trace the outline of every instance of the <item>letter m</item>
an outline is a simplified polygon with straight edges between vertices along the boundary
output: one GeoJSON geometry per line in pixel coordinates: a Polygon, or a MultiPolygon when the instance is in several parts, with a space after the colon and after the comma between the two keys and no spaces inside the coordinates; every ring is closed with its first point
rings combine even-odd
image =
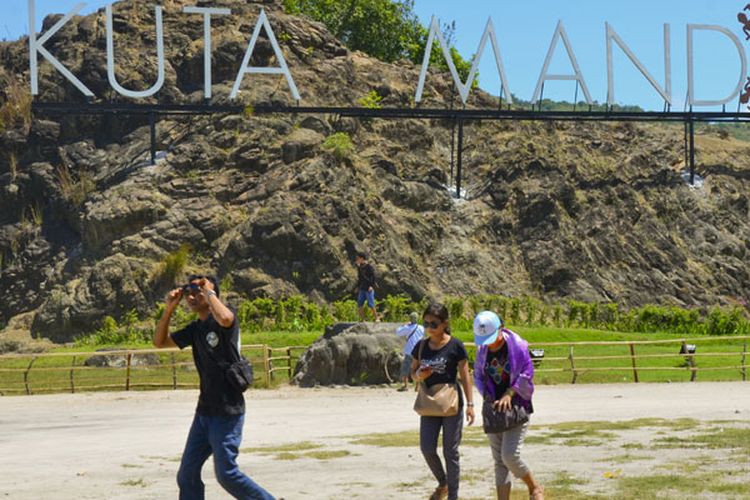
{"type": "Polygon", "coordinates": [[[432,18],[416,95],[415,102],[421,101],[432,49],[435,38],[439,41],[441,49],[453,79],[463,103],[466,104],[488,39],[491,41],[502,89],[509,102],[512,103],[512,97],[502,59],[492,19],[489,18],[466,82],[462,83],[450,53],[450,50],[441,31],[437,19],[433,16],[432,18]]]}

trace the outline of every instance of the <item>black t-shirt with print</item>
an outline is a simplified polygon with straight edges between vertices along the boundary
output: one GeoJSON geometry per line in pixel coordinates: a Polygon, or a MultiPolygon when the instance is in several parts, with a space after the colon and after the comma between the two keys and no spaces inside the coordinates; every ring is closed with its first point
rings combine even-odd
{"type": "Polygon", "coordinates": [[[510,385],[510,365],[508,357],[508,350],[507,343],[503,343],[502,347],[497,352],[488,351],[484,369],[489,379],[495,385],[495,393],[498,399],[507,391],[510,385]]]}
{"type": "Polygon", "coordinates": [[[224,328],[210,315],[205,321],[196,320],[183,329],[171,334],[171,338],[182,349],[191,346],[194,360],[200,379],[200,393],[196,412],[203,416],[228,416],[244,414],[245,410],[245,404],[242,392],[234,389],[228,384],[224,376],[225,370],[220,367],[219,363],[231,363],[238,359],[240,339],[239,326],[236,316],[233,324],[228,328],[224,328]]]}
{"type": "Polygon", "coordinates": [[[426,339],[418,343],[412,351],[412,356],[414,360],[420,359],[419,354],[420,346],[424,345],[421,355],[421,365],[430,365],[433,369],[432,374],[424,381],[428,387],[436,384],[449,383],[455,383],[457,378],[458,368],[458,362],[468,359],[468,354],[462,342],[452,336],[446,345],[435,351],[430,348],[429,339],[426,339]]]}

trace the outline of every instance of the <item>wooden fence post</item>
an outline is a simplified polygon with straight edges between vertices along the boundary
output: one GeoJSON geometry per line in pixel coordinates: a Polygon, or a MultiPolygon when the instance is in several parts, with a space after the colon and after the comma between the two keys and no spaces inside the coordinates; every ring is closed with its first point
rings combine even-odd
{"type": "Polygon", "coordinates": [[[569,349],[569,360],[572,372],[573,373],[572,384],[575,384],[577,379],[577,372],[574,361],[574,346],[571,345],[569,349]]]}
{"type": "Polygon", "coordinates": [[[28,375],[31,369],[37,358],[35,355],[30,362],[25,372],[24,373],[24,382],[26,393],[27,395],[31,395],[31,391],[30,386],[28,382],[28,375]]]}
{"type": "Polygon", "coordinates": [[[270,366],[268,346],[263,345],[263,359],[264,369],[266,382],[270,387],[271,377],[270,366]]]}
{"type": "Polygon", "coordinates": [[[75,393],[74,378],[74,374],[75,370],[74,370],[76,362],[76,356],[73,356],[70,373],[70,381],[71,393],[75,393]]]}
{"type": "Polygon", "coordinates": [[[290,347],[286,347],[286,352],[288,359],[288,377],[291,381],[293,369],[292,366],[292,351],[290,347]]]}
{"type": "Polygon", "coordinates": [[[128,353],[126,359],[126,383],[125,390],[128,391],[130,390],[130,383],[131,367],[132,353],[128,353]]]}
{"type": "Polygon", "coordinates": [[[747,380],[746,375],[746,365],[747,343],[747,338],[745,338],[743,344],[743,350],[741,360],[741,366],[742,380],[745,381],[747,380]]]}
{"type": "Polygon", "coordinates": [[[631,357],[631,361],[633,370],[634,382],[638,384],[639,381],[636,363],[636,359],[635,348],[633,343],[629,343],[631,357]]]}
{"type": "Polygon", "coordinates": [[[177,376],[176,361],[176,357],[174,352],[172,352],[171,354],[170,352],[170,357],[172,368],[172,374],[173,390],[177,390],[177,376]]]}

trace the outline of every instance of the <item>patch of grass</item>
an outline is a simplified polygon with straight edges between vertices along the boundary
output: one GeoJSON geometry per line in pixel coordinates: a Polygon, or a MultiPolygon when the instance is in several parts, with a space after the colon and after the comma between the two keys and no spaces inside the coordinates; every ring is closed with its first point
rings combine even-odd
{"type": "Polygon", "coordinates": [[[733,427],[721,427],[717,428],[713,428],[703,433],[694,435],[687,438],[683,438],[672,436],[656,439],[653,445],[657,448],[676,448],[699,449],[733,449],[745,454],[750,460],[750,439],[747,438],[750,432],[747,428],[733,427]]]}
{"type": "Polygon", "coordinates": [[[656,468],[687,475],[693,475],[706,469],[706,467],[715,465],[717,461],[714,457],[708,456],[700,456],[690,459],[692,460],[681,460],[660,465],[656,468]]]}
{"type": "Polygon", "coordinates": [[[319,450],[317,451],[312,451],[304,454],[304,458],[313,458],[319,460],[328,460],[338,458],[342,458],[348,456],[353,455],[353,453],[347,450],[319,450]]]}
{"type": "Polygon", "coordinates": [[[158,266],[154,276],[154,281],[158,283],[172,283],[176,282],[178,277],[182,277],[190,257],[191,249],[189,245],[182,245],[179,249],[166,255],[158,266]]]}
{"type": "Polygon", "coordinates": [[[646,457],[638,456],[627,453],[626,454],[610,457],[605,460],[606,462],[616,464],[629,463],[638,461],[650,458],[646,457]]]}
{"type": "Polygon", "coordinates": [[[274,455],[274,460],[286,460],[284,461],[303,459],[308,458],[320,460],[328,460],[338,458],[342,458],[353,454],[347,450],[318,450],[302,453],[288,452],[284,452],[274,455]]]}
{"type": "Polygon", "coordinates": [[[382,447],[419,447],[419,435],[418,431],[403,431],[405,432],[387,433],[378,433],[356,437],[350,441],[352,444],[382,447]]]}
{"type": "Polygon", "coordinates": [[[296,443],[291,443],[277,446],[255,447],[244,448],[239,451],[242,453],[274,454],[292,452],[300,452],[322,448],[322,445],[307,441],[296,443]]]}
{"type": "MultiPolygon", "coordinates": [[[[567,422],[545,426],[549,429],[564,432],[575,432],[581,435],[588,433],[595,435],[600,432],[609,433],[616,431],[635,430],[647,427],[665,427],[675,431],[682,430],[690,430],[699,426],[700,422],[694,419],[685,418],[675,419],[647,418],[620,421],[579,421],[567,422]]],[[[603,437],[612,437],[610,436],[600,436],[603,437]]]]}
{"type": "Polygon", "coordinates": [[[625,443],[621,445],[621,448],[626,449],[641,450],[645,448],[645,445],[641,443],[625,443]]]}
{"type": "Polygon", "coordinates": [[[670,474],[658,474],[643,476],[623,477],[618,480],[616,496],[620,498],[634,498],[648,500],[662,498],[699,498],[706,497],[705,493],[715,493],[727,495],[731,495],[735,498],[746,498],[750,493],[750,484],[743,482],[726,481],[726,474],[707,473],[686,475],[670,474]]]}
{"type": "Polygon", "coordinates": [[[140,478],[139,479],[131,480],[127,480],[120,483],[120,485],[124,486],[135,487],[139,487],[144,488],[148,486],[148,484],[144,479],[140,478]]]}
{"type": "Polygon", "coordinates": [[[354,150],[354,145],[349,135],[344,132],[339,132],[331,135],[326,139],[322,145],[322,147],[325,151],[330,152],[333,156],[339,160],[342,160],[351,157],[354,150]]]}
{"type": "Polygon", "coordinates": [[[126,464],[121,464],[121,467],[124,468],[144,468],[144,466],[135,464],[131,464],[125,463],[126,464]]]}

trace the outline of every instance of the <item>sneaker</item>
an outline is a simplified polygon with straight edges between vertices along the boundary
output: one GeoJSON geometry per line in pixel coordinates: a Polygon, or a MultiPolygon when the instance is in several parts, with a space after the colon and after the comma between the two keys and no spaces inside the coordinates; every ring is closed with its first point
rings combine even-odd
{"type": "Polygon", "coordinates": [[[429,500],[444,500],[448,498],[448,487],[447,485],[445,486],[438,486],[433,493],[429,498],[429,500]]]}
{"type": "Polygon", "coordinates": [[[399,388],[396,390],[399,392],[404,392],[408,390],[408,388],[407,386],[403,386],[399,388]]]}

